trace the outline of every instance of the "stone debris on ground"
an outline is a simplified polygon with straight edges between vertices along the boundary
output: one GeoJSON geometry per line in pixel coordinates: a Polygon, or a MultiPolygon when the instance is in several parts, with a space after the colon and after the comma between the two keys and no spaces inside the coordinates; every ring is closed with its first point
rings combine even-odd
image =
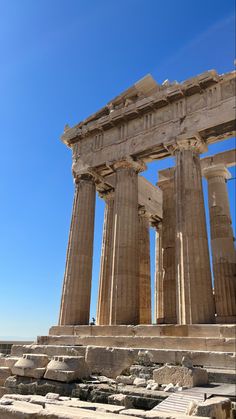
{"type": "Polygon", "coordinates": [[[135,379],[133,383],[136,387],[146,387],[147,383],[146,379],[142,378],[135,378],[135,379]]]}
{"type": "MultiPolygon", "coordinates": [[[[151,418],[154,419],[186,419],[191,418],[191,416],[182,414],[182,415],[170,413],[159,413],[152,411],[148,411],[141,409],[134,409],[128,399],[123,397],[123,395],[116,395],[111,400],[114,404],[108,404],[85,402],[75,398],[68,398],[69,400],[59,396],[58,394],[49,393],[45,396],[41,396],[29,395],[27,396],[11,394],[6,394],[0,401],[0,419],[39,419],[43,418],[54,419],[112,419],[118,418],[125,419],[137,417],[145,419],[151,418]]],[[[212,416],[203,416],[209,418],[212,416]]],[[[202,419],[199,415],[198,419],[202,419]]]]}

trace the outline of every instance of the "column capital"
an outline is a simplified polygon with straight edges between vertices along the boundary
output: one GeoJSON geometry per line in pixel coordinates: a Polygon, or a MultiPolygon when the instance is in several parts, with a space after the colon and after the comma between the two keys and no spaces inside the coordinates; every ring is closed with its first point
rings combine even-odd
{"type": "Polygon", "coordinates": [[[226,180],[231,178],[232,177],[231,174],[225,165],[223,163],[221,164],[215,165],[207,167],[208,168],[203,169],[203,175],[206,179],[210,179],[216,177],[222,177],[226,180]]]}
{"type": "Polygon", "coordinates": [[[146,209],[144,205],[139,205],[138,211],[138,215],[141,217],[145,218],[149,220],[150,217],[148,211],[147,213],[146,209]]]}
{"type": "Polygon", "coordinates": [[[125,168],[132,168],[138,173],[146,170],[147,168],[145,163],[141,160],[134,160],[130,157],[125,158],[125,159],[112,163],[112,168],[116,171],[125,168]]]}
{"type": "Polygon", "coordinates": [[[100,198],[104,199],[105,203],[106,202],[110,200],[114,199],[114,189],[109,189],[111,190],[103,191],[104,192],[99,191],[98,194],[100,198]]]}
{"type": "Polygon", "coordinates": [[[203,153],[207,151],[207,145],[202,139],[199,134],[194,134],[193,136],[189,137],[177,137],[175,143],[169,147],[170,151],[174,154],[178,151],[188,150],[199,153],[203,153]]]}
{"type": "Polygon", "coordinates": [[[155,228],[156,231],[160,232],[162,229],[162,222],[161,220],[157,221],[158,220],[152,220],[150,224],[151,226],[151,227],[155,228]]]}
{"type": "Polygon", "coordinates": [[[81,181],[94,181],[93,176],[89,173],[84,173],[82,174],[75,174],[74,177],[74,183],[77,184],[81,181]]]}

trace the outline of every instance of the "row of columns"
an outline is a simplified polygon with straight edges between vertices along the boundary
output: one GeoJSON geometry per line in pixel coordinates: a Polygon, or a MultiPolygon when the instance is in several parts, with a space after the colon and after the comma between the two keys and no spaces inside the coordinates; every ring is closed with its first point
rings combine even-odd
{"type": "MultiPolygon", "coordinates": [[[[235,279],[233,273],[235,262],[231,222],[228,204],[221,205],[227,194],[224,174],[218,176],[221,180],[213,181],[213,171],[209,175],[205,173],[209,180],[209,200],[211,220],[211,231],[215,285],[215,302],[213,297],[205,215],[202,186],[202,177],[199,157],[202,150],[202,143],[196,138],[178,143],[173,150],[176,160],[175,176],[157,183],[163,192],[163,222],[155,225],[157,234],[156,265],[157,323],[177,323],[181,324],[202,323],[213,323],[215,319],[215,310],[221,322],[232,322],[236,313],[235,294],[235,279]]],[[[128,161],[115,163],[116,183],[115,190],[102,195],[106,203],[103,236],[97,318],[97,324],[151,324],[151,298],[149,224],[144,208],[138,208],[138,167],[128,161]]],[[[91,176],[84,175],[76,178],[75,193],[61,305],[59,324],[88,324],[89,318],[92,266],[93,240],[95,201],[95,184],[91,176]]]]}
{"type": "Polygon", "coordinates": [[[198,147],[193,140],[186,148],[186,143],[181,143],[175,153],[176,157],[176,167],[173,175],[158,182],[159,187],[163,190],[163,219],[157,235],[158,245],[161,250],[157,248],[157,264],[156,277],[157,289],[155,314],[157,319],[157,323],[172,323],[174,318],[170,319],[170,312],[177,314],[177,323],[200,323],[205,322],[232,323],[236,321],[236,258],[232,225],[226,180],[230,178],[230,174],[226,167],[222,164],[204,169],[203,174],[208,183],[208,202],[209,208],[213,274],[214,274],[214,293],[211,291],[212,287],[208,246],[201,177],[201,171],[198,147]],[[177,297],[176,301],[171,297],[176,293],[177,297]],[[171,196],[175,196],[175,200],[169,200],[171,196]],[[171,256],[167,262],[167,254],[171,256]],[[169,241],[169,234],[173,235],[169,241]],[[168,302],[171,302],[172,308],[168,302]]]}
{"type": "Polygon", "coordinates": [[[214,290],[217,319],[217,323],[232,323],[236,321],[236,261],[234,240],[227,187],[227,181],[231,176],[228,170],[223,164],[207,168],[203,173],[208,182],[208,194],[210,218],[211,239],[212,257],[214,277],[214,290]]]}

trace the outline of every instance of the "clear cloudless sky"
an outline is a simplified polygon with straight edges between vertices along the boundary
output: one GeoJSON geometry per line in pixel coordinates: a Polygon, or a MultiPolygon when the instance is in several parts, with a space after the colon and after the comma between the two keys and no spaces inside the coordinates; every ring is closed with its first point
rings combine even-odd
{"type": "MultiPolygon", "coordinates": [[[[234,0],[24,0],[0,0],[0,138],[1,142],[0,165],[0,337],[34,337],[41,334],[47,334],[50,326],[57,324],[73,195],[73,184],[71,174],[71,151],[59,140],[65,124],[73,125],[97,110],[149,72],[161,84],[165,79],[182,81],[209,69],[215,69],[220,73],[232,71],[234,58],[234,0]]],[[[104,205],[101,200],[97,198],[91,315],[95,316],[104,205]]],[[[154,183],[157,179],[157,170],[174,164],[171,158],[150,164],[145,176],[154,183]]],[[[235,147],[234,138],[210,147],[208,155],[235,147]]],[[[228,182],[232,214],[235,210],[234,179],[228,182]]],[[[154,232],[151,236],[152,260],[154,255],[154,232]]],[[[236,172],[231,170],[234,178],[236,172]]]]}

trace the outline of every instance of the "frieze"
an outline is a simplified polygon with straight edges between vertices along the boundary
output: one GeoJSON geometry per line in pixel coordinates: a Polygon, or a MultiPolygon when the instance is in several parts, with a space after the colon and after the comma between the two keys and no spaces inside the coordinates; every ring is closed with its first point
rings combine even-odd
{"type": "Polygon", "coordinates": [[[109,129],[112,124],[121,124],[126,123],[127,119],[139,117],[144,113],[144,124],[150,126],[154,125],[160,121],[163,122],[169,118],[184,117],[186,112],[193,111],[200,108],[200,106],[215,106],[219,100],[225,100],[235,95],[235,81],[234,74],[230,73],[219,77],[214,71],[206,73],[186,82],[168,87],[153,95],[139,100],[135,103],[114,111],[111,111],[109,117],[101,117],[85,125],[81,123],[73,128],[67,126],[61,139],[69,145],[72,142],[77,141],[84,136],[89,136],[92,131],[102,129],[109,129]],[[198,94],[194,89],[197,85],[200,90],[198,94]],[[154,115],[150,110],[157,108],[154,115]],[[192,93],[194,94],[189,96],[189,88],[192,93]],[[162,109],[168,108],[167,111],[162,109]],[[149,113],[153,116],[149,117],[149,113]]]}
{"type": "Polygon", "coordinates": [[[194,132],[210,130],[212,139],[217,138],[217,130],[213,128],[225,124],[225,135],[231,135],[231,129],[234,111],[235,80],[232,73],[219,78],[218,82],[214,79],[207,76],[202,77],[198,84],[201,89],[198,91],[194,90],[196,85],[196,78],[188,84],[188,88],[196,92],[192,95],[180,95],[180,87],[183,86],[183,91],[187,91],[185,84],[174,86],[170,89],[166,89],[167,97],[171,93],[171,101],[163,103],[163,107],[155,107],[155,97],[164,97],[164,90],[129,105],[125,108],[111,112],[109,117],[103,117],[84,126],[71,128],[66,127],[63,139],[69,145],[68,138],[73,137],[73,163],[78,166],[94,167],[101,164],[123,158],[129,155],[140,155],[150,149],[159,147],[163,143],[163,148],[179,135],[186,137],[194,132]],[[103,130],[100,122],[106,120],[106,127],[108,127],[108,118],[117,122],[108,128],[103,130]],[[127,119],[123,117],[130,105],[132,109],[132,119],[127,119]],[[143,107],[147,110],[142,114],[134,111],[143,107]],[[173,97],[178,98],[173,101],[173,97]],[[149,102],[149,108],[146,107],[149,102]]]}

